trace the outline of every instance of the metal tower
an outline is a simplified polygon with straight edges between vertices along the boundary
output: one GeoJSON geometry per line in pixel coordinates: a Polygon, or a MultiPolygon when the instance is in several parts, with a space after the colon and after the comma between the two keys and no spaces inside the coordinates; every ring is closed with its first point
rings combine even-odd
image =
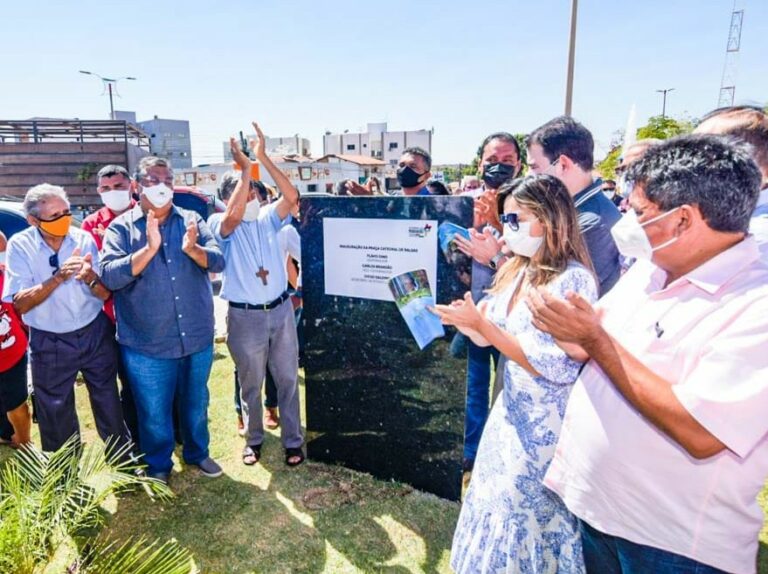
{"type": "Polygon", "coordinates": [[[724,107],[733,105],[735,93],[735,86],[738,60],[744,11],[743,9],[736,10],[734,1],[734,8],[731,18],[728,40],[719,96],[718,107],[724,107]]]}

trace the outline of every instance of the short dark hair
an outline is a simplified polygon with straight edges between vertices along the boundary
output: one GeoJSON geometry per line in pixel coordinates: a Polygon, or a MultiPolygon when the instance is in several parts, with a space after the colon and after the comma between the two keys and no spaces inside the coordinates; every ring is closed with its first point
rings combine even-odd
{"type": "Polygon", "coordinates": [[[129,173],[126,168],[119,165],[110,164],[101,168],[97,174],[97,180],[103,177],[112,177],[117,175],[121,175],[130,180],[131,178],[129,173]]]}
{"type": "Polygon", "coordinates": [[[755,106],[743,105],[719,108],[710,112],[703,117],[700,124],[711,119],[721,118],[724,122],[723,129],[716,131],[720,135],[726,135],[747,143],[751,145],[753,156],[758,165],[763,171],[768,172],[768,116],[763,109],[755,106]]]}
{"type": "Polygon", "coordinates": [[[646,198],[665,212],[685,204],[697,206],[708,226],[715,231],[726,232],[746,232],[759,195],[761,175],[747,145],[731,141],[721,136],[698,134],[674,137],[648,149],[643,156],[631,164],[627,172],[627,180],[641,186],[646,198]]]}
{"type": "Polygon", "coordinates": [[[432,163],[432,159],[430,155],[427,151],[420,147],[416,146],[406,148],[402,153],[401,156],[403,155],[410,154],[416,156],[421,157],[426,165],[427,171],[431,170],[432,163]]]}
{"type": "Polygon", "coordinates": [[[428,191],[433,195],[450,195],[450,193],[445,185],[441,182],[437,180],[429,180],[427,184],[428,191]]]}
{"type": "Polygon", "coordinates": [[[522,159],[522,155],[519,143],[516,137],[508,132],[496,132],[487,136],[483,141],[480,147],[480,158],[481,160],[487,145],[494,140],[500,140],[514,146],[518,155],[518,159],[522,159]]]}
{"type": "Polygon", "coordinates": [[[594,142],[591,132],[581,124],[569,116],[559,116],[549,121],[533,131],[526,139],[526,145],[530,147],[533,143],[541,146],[544,154],[550,162],[554,162],[560,155],[565,155],[585,171],[592,170],[594,163],[594,142]]]}
{"type": "MultiPolygon", "coordinates": [[[[230,199],[241,176],[241,172],[232,170],[227,172],[222,176],[218,190],[220,199],[223,201],[227,201],[230,199]]],[[[268,198],[267,190],[263,182],[256,180],[251,180],[251,188],[255,187],[262,201],[268,198]]]]}

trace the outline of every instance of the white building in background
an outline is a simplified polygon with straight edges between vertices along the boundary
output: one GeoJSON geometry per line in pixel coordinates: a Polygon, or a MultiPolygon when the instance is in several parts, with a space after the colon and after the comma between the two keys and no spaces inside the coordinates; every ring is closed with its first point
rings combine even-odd
{"type": "Polygon", "coordinates": [[[114,110],[115,119],[125,121],[139,128],[149,136],[150,146],[150,154],[169,160],[174,168],[192,168],[190,128],[188,120],[178,120],[159,118],[156,114],[151,120],[137,121],[135,112],[131,111],[114,110]]]}
{"type": "MultiPolygon", "coordinates": [[[[349,179],[362,184],[370,177],[377,177],[383,187],[384,183],[386,165],[383,161],[369,157],[354,155],[330,155],[317,159],[313,159],[301,156],[270,156],[273,162],[289,179],[302,195],[317,193],[332,193],[337,183],[349,179]]],[[[193,168],[177,169],[174,173],[176,186],[196,186],[216,195],[222,176],[233,168],[231,161],[222,163],[202,165],[193,168]]],[[[260,168],[259,178],[266,184],[273,186],[276,185],[265,168],[260,168]]]]}
{"type": "MultiPolygon", "coordinates": [[[[311,145],[309,140],[296,134],[295,136],[285,137],[266,137],[265,144],[267,155],[274,156],[290,156],[295,155],[307,158],[311,156],[311,145]]],[[[227,162],[232,160],[231,154],[228,141],[222,143],[224,161],[227,162]]],[[[246,140],[256,139],[256,134],[245,135],[246,140]]]]}
{"type": "Polygon", "coordinates": [[[416,146],[424,149],[431,154],[433,129],[425,129],[409,131],[388,131],[387,122],[380,123],[368,123],[366,133],[346,133],[334,134],[327,132],[324,137],[323,144],[323,155],[358,155],[370,157],[381,160],[391,168],[395,167],[404,149],[416,146]]]}

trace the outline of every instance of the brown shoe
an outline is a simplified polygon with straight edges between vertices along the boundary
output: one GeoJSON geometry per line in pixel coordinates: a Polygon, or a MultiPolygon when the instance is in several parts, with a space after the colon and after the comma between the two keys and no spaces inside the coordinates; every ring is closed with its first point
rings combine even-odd
{"type": "Polygon", "coordinates": [[[275,407],[267,407],[265,411],[264,418],[264,424],[267,429],[272,430],[277,429],[280,423],[279,422],[278,409],[275,407]]]}

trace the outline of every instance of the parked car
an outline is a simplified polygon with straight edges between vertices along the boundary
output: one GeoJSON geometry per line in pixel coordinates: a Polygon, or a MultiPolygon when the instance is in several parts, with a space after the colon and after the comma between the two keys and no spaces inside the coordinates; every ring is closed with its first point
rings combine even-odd
{"type": "Polygon", "coordinates": [[[8,239],[16,233],[23,230],[29,226],[23,211],[23,201],[16,199],[9,198],[0,200],[0,230],[8,239]]]}
{"type": "Polygon", "coordinates": [[[197,212],[204,220],[208,219],[211,214],[224,212],[226,207],[220,199],[210,192],[201,188],[192,186],[174,186],[174,196],[173,201],[176,206],[197,212]]]}

